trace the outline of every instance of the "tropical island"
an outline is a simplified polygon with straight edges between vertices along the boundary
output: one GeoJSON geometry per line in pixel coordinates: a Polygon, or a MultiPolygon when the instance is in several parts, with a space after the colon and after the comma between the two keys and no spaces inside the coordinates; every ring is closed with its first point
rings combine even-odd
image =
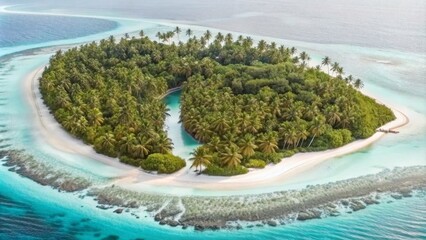
{"type": "Polygon", "coordinates": [[[167,113],[167,107],[162,99],[170,90],[181,89],[181,122],[186,131],[203,144],[193,152],[192,165],[203,174],[227,176],[247,173],[248,168],[261,168],[270,163],[275,163],[298,152],[319,151],[342,146],[356,139],[366,138],[374,134],[377,128],[395,118],[391,110],[357,90],[363,86],[362,80],[344,75],[343,68],[326,57],[322,61],[325,71],[319,66],[309,67],[310,56],[305,52],[297,53],[297,49],[281,46],[261,40],[255,45],[252,38],[218,33],[214,38],[209,30],[201,37],[194,36],[190,29],[186,30],[187,42],[178,41],[182,30],[178,27],[173,31],[157,34],[159,42],[150,39],[140,32],[140,38],[126,36],[118,41],[113,37],[74,48],[65,52],[59,51],[52,57],[40,80],[40,88],[44,101],[58,122],[70,133],[93,147],[97,152],[113,157],[118,157],[122,162],[160,173],[174,173],[185,166],[185,160],[171,154],[173,144],[167,136],[164,124],[167,113]]]}

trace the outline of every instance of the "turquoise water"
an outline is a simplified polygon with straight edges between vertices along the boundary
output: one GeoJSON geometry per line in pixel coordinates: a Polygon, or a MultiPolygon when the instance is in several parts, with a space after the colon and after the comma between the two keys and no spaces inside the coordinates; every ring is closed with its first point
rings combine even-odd
{"type": "MultiPolygon", "coordinates": [[[[275,228],[267,227],[248,229],[237,231],[197,232],[160,226],[149,216],[136,219],[128,213],[119,215],[96,208],[95,202],[88,197],[81,199],[77,194],[61,193],[50,188],[41,186],[0,166],[0,239],[100,239],[109,235],[116,235],[123,239],[143,238],[148,239],[168,238],[179,239],[280,239],[286,238],[299,239],[386,239],[426,238],[426,199],[425,195],[370,207],[365,210],[339,217],[292,224],[275,228]]],[[[300,178],[268,188],[229,192],[223,191],[211,192],[188,188],[186,192],[197,194],[222,195],[266,192],[304,186],[308,184],[325,182],[377,172],[386,167],[426,164],[426,128],[424,120],[426,115],[425,100],[425,53],[420,47],[417,51],[406,51],[405,47],[376,48],[347,45],[302,42],[270,38],[269,40],[296,46],[311,53],[314,61],[318,61],[325,54],[340,62],[348,72],[363,78],[368,92],[380,96],[388,103],[399,106],[417,118],[398,135],[387,136],[367,149],[342,157],[330,160],[307,172],[300,178]]],[[[174,25],[162,25],[157,22],[126,19],[110,19],[117,24],[100,25],[97,19],[85,19],[85,23],[91,31],[81,32],[76,26],[82,21],[76,17],[60,22],[71,26],[54,27],[42,17],[19,15],[19,22],[31,21],[33,26],[44,26],[36,29],[43,31],[26,30],[39,36],[23,41],[8,40],[8,34],[0,36],[9,45],[0,47],[0,141],[0,146],[12,145],[8,148],[23,149],[37,159],[78,175],[88,177],[96,183],[102,183],[124,172],[88,158],[54,149],[42,139],[34,126],[33,117],[22,90],[24,76],[46,62],[55,49],[44,47],[73,44],[101,39],[112,34],[116,35],[128,32],[135,34],[142,28],[151,36],[174,25]],[[69,31],[69,35],[62,35],[63,28],[69,31]],[[55,39],[50,36],[62,36],[55,39]]],[[[197,143],[183,131],[178,123],[179,109],[178,92],[166,97],[171,116],[166,120],[170,137],[174,140],[176,154],[187,157],[197,143]]],[[[160,192],[173,192],[181,189],[157,187],[160,192]]],[[[197,33],[204,31],[203,27],[193,26],[197,33]]],[[[18,35],[26,36],[22,31],[18,35]]],[[[57,17],[51,16],[52,22],[57,17]]],[[[59,8],[60,13],[66,11],[59,8]]]]}
{"type": "Polygon", "coordinates": [[[180,91],[176,91],[166,96],[165,101],[169,109],[169,115],[166,119],[166,129],[170,138],[171,138],[174,144],[173,153],[187,159],[190,157],[190,153],[200,144],[184,130],[179,122],[180,110],[180,101],[179,99],[180,95],[180,91]]]}

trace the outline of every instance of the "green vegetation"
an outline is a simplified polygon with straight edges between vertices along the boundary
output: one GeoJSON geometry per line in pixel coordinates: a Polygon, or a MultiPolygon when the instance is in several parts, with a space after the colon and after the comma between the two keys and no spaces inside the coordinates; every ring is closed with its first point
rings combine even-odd
{"type": "Polygon", "coordinates": [[[184,166],[170,155],[172,144],[164,129],[164,121],[167,114],[167,108],[161,98],[169,88],[182,86],[181,117],[184,128],[204,145],[194,151],[193,166],[201,173],[225,176],[246,173],[246,167],[261,166],[258,160],[268,163],[274,163],[297,152],[327,149],[341,146],[355,139],[368,137],[375,133],[374,129],[395,118],[389,109],[356,91],[363,86],[362,81],[351,76],[344,77],[343,68],[326,56],[321,63],[333,76],[321,71],[320,66],[308,67],[310,58],[306,52],[297,53],[296,48],[288,48],[261,40],[256,46],[251,38],[240,36],[236,39],[230,34],[217,34],[214,38],[209,30],[198,39],[190,29],[184,31],[177,27],[174,31],[156,34],[161,43],[151,40],[140,31],[141,38],[123,38],[116,42],[114,37],[74,48],[64,53],[60,51],[53,56],[41,79],[40,87],[45,103],[65,129],[77,137],[94,146],[95,151],[114,157],[119,157],[121,161],[149,170],[167,173],[175,171],[184,166]],[[179,41],[179,36],[183,31],[190,39],[184,43],[179,41]]]}
{"type": "Polygon", "coordinates": [[[143,161],[141,161],[141,167],[146,170],[149,171],[156,171],[161,174],[161,173],[165,173],[169,174],[175,172],[184,167],[185,167],[186,163],[185,162],[182,158],[175,156],[171,154],[165,154],[156,153],[149,155],[147,159],[143,161]]]}
{"type": "Polygon", "coordinates": [[[247,168],[263,168],[267,165],[266,164],[263,160],[254,159],[250,159],[246,165],[247,168]]]}
{"type": "Polygon", "coordinates": [[[235,167],[221,167],[217,165],[213,164],[210,165],[202,172],[208,175],[219,176],[231,176],[245,174],[248,172],[248,169],[240,165],[238,165],[235,167]]]}

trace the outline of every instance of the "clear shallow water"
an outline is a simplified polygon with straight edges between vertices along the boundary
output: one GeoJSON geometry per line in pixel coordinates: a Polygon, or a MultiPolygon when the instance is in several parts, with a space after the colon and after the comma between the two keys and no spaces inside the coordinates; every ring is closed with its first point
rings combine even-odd
{"type": "MultiPolygon", "coordinates": [[[[147,239],[155,239],[159,237],[214,239],[244,239],[280,239],[285,237],[305,239],[317,238],[345,238],[349,236],[360,239],[383,238],[405,238],[411,237],[425,238],[426,221],[424,217],[425,213],[425,197],[406,199],[394,203],[374,206],[355,214],[275,228],[257,228],[249,230],[195,233],[190,230],[186,231],[158,226],[150,217],[137,220],[127,214],[120,215],[97,209],[90,198],[81,199],[72,194],[60,193],[49,188],[40,186],[0,167],[0,221],[0,235],[0,239],[14,237],[18,239],[42,239],[47,237],[71,239],[75,237],[84,239],[97,238],[96,233],[100,233],[102,237],[113,234],[120,235],[124,239],[143,237],[147,239]]],[[[316,61],[326,54],[341,62],[347,72],[364,78],[368,92],[381,96],[388,102],[402,106],[416,112],[422,117],[426,116],[425,100],[422,94],[425,89],[424,74],[425,54],[391,50],[356,47],[345,45],[326,45],[275,39],[271,40],[297,46],[310,52],[316,61]],[[381,61],[390,59],[398,65],[383,64],[381,61]]],[[[35,53],[24,53],[0,58],[0,139],[11,138],[1,143],[11,144],[17,148],[23,148],[38,159],[60,167],[79,175],[90,177],[96,182],[102,182],[121,173],[102,164],[83,157],[61,152],[47,145],[34,129],[21,87],[23,76],[48,60],[52,50],[42,50],[35,53]]],[[[266,189],[255,189],[243,192],[250,193],[265,192],[303,186],[307,184],[331,181],[378,171],[385,167],[425,164],[425,122],[409,128],[401,134],[386,137],[371,147],[350,155],[328,161],[307,173],[302,178],[266,189]]],[[[48,38],[38,43],[0,48],[0,56],[26,49],[51,45],[68,44],[94,40],[113,34],[137,31],[141,26],[150,34],[170,28],[153,23],[125,20],[120,20],[117,29],[102,33],[68,40],[52,41],[48,38]]],[[[171,112],[171,117],[167,119],[170,136],[181,141],[175,141],[176,153],[187,156],[196,143],[184,133],[177,123],[179,107],[175,93],[167,98],[171,112]]],[[[217,191],[212,192],[189,189],[194,194],[236,194],[244,191],[232,192],[217,191]]],[[[158,190],[165,192],[181,191],[179,189],[166,188],[158,190]]],[[[197,30],[204,31],[203,27],[193,27],[197,30]]],[[[32,17],[34,24],[38,23],[32,17]]]]}
{"type": "Polygon", "coordinates": [[[166,126],[166,130],[168,131],[168,135],[172,140],[174,144],[173,153],[186,159],[187,159],[191,156],[191,152],[199,145],[198,141],[197,141],[188,134],[184,130],[179,122],[180,118],[179,119],[180,113],[180,101],[179,99],[180,95],[180,91],[177,91],[170,94],[165,97],[165,101],[169,109],[169,116],[167,117],[165,122],[166,126]]]}

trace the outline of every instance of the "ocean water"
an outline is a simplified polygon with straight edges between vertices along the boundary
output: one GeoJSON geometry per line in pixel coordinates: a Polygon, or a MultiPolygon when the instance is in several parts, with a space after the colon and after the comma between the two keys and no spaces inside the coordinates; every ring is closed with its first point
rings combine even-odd
{"type": "Polygon", "coordinates": [[[7,47],[11,47],[21,45],[31,44],[77,37],[84,36],[106,31],[118,27],[116,22],[99,19],[75,18],[56,16],[35,16],[27,15],[3,14],[0,17],[0,48],[7,47]],[[38,26],[34,28],[34,24],[38,24],[38,26]],[[80,27],[84,24],[84,28],[80,27]],[[62,26],[68,26],[65,28],[62,26]]]}
{"type": "MultiPolygon", "coordinates": [[[[365,1],[349,1],[347,6],[357,6],[344,15],[372,17],[367,14],[373,9],[380,13],[376,22],[399,11],[398,21],[392,20],[370,25],[364,19],[359,26],[353,19],[338,15],[335,23],[331,23],[328,6],[335,5],[334,9],[344,8],[336,1],[328,1],[326,6],[313,5],[304,17],[297,13],[306,3],[271,1],[265,10],[254,10],[260,2],[245,4],[238,1],[222,1],[223,5],[202,1],[184,1],[172,4],[164,0],[159,3],[149,2],[138,3],[130,1],[126,4],[73,1],[62,3],[50,1],[25,1],[14,9],[49,12],[50,16],[0,14],[0,26],[4,26],[4,19],[15,21],[7,26],[8,34],[0,34],[0,75],[0,147],[23,149],[38,160],[80,176],[89,177],[94,183],[102,183],[124,173],[106,165],[76,154],[63,152],[50,146],[35,129],[31,113],[22,88],[24,76],[38,67],[46,63],[56,47],[91,41],[127,32],[135,34],[142,28],[152,37],[156,32],[169,29],[177,23],[167,23],[171,20],[192,21],[199,24],[215,27],[214,31],[225,29],[269,36],[266,39],[308,51],[317,62],[326,54],[346,67],[344,71],[363,78],[368,92],[381,97],[387,103],[395,105],[415,116],[418,121],[409,124],[400,134],[387,136],[371,146],[358,152],[324,162],[300,177],[268,188],[239,191],[209,191],[187,188],[188,193],[200,195],[225,195],[268,192],[348,178],[376,172],[389,167],[426,164],[426,129],[425,122],[426,64],[424,16],[425,9],[423,1],[410,0],[403,3],[394,0],[390,3],[370,4],[365,1]],[[331,24],[337,37],[329,41],[320,29],[311,29],[310,24],[315,22],[331,24]],[[100,19],[55,16],[62,13],[113,16],[100,19]],[[384,41],[369,32],[377,28],[396,37],[384,41]],[[280,31],[274,34],[276,18],[289,20],[280,31]],[[258,18],[265,18],[264,25],[243,24],[258,18]],[[124,17],[167,18],[166,20],[133,20],[124,17]],[[210,7],[210,11],[200,14],[205,7],[210,7]],[[320,9],[324,11],[324,15],[317,16],[320,9]],[[84,28],[77,27],[84,21],[84,28]],[[38,26],[32,28],[21,25],[38,26]],[[414,15],[405,14],[412,11],[414,15]]],[[[426,199],[424,195],[372,206],[362,211],[337,217],[281,226],[256,228],[237,231],[199,232],[160,226],[149,216],[136,219],[127,213],[119,215],[99,209],[91,198],[80,198],[78,194],[62,193],[24,178],[0,166],[0,239],[101,239],[108,236],[118,236],[122,239],[156,239],[160,238],[187,239],[360,239],[426,239],[426,199]]],[[[178,123],[179,101],[176,93],[166,97],[171,115],[166,121],[175,144],[175,153],[187,157],[197,143],[183,131],[178,123]]],[[[169,187],[157,187],[157,192],[173,192],[182,190],[169,187]]],[[[199,34],[206,30],[200,26],[190,26],[199,34]]],[[[5,4],[16,4],[5,0],[5,4]]]]}

